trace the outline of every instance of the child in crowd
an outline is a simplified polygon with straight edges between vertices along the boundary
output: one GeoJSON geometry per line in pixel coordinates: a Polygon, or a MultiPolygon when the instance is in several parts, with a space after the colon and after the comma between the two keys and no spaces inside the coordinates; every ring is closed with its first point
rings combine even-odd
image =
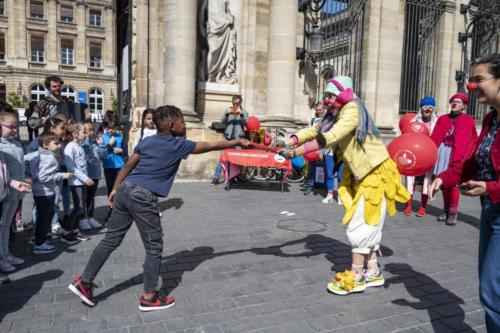
{"type": "Polygon", "coordinates": [[[120,172],[108,199],[113,208],[105,237],[98,245],[92,254],[82,276],[78,276],[69,286],[70,290],[78,296],[85,304],[94,307],[96,303],[93,296],[94,280],[97,274],[112,252],[119,246],[134,220],[141,234],[146,253],[144,268],[144,293],[139,301],[139,310],[144,311],[150,311],[168,308],[174,305],[174,299],[166,296],[160,296],[157,290],[157,286],[163,249],[162,228],[159,214],[158,197],[167,197],[182,159],[186,159],[191,154],[199,154],[214,150],[220,150],[237,146],[248,146],[248,141],[244,139],[213,142],[194,142],[185,139],[186,129],[183,116],[180,110],[174,106],[162,106],[157,109],[154,115],[154,121],[159,134],[150,137],[139,143],[126,165],[120,172]]]}
{"type": "MultiPolygon", "coordinates": [[[[59,172],[60,167],[55,155],[61,148],[57,135],[50,133],[43,133],[38,137],[39,147],[37,151],[28,154],[24,157],[28,162],[32,179],[32,188],[35,204],[37,214],[36,218],[35,239],[33,249],[33,254],[43,254],[50,253],[55,251],[55,247],[47,242],[47,235],[50,229],[53,218],[55,214],[55,202],[56,189],[59,187],[62,180],[73,177],[72,173],[65,173],[59,172]]],[[[71,232],[67,232],[61,235],[61,240],[70,243],[76,243],[77,241],[71,232]]]]}
{"type": "MultiPolygon", "coordinates": [[[[71,228],[65,227],[66,230],[77,230],[79,228],[84,231],[92,229],[86,218],[86,196],[87,188],[94,185],[94,181],[88,176],[87,169],[87,162],[84,150],[81,146],[86,137],[86,130],[84,124],[80,122],[75,122],[68,126],[68,130],[72,136],[72,140],[65,147],[64,152],[67,170],[76,176],[68,181],[73,200],[73,207],[67,223],[71,228]],[[85,217],[82,221],[82,215],[85,217]]],[[[78,233],[74,236],[81,240],[91,239],[78,233]]]]}
{"type": "Polygon", "coordinates": [[[85,128],[87,133],[87,137],[82,145],[84,149],[87,159],[87,167],[88,175],[94,183],[92,186],[87,187],[86,204],[85,206],[87,219],[88,224],[93,228],[101,228],[102,226],[98,221],[94,219],[95,197],[97,190],[99,181],[101,178],[101,161],[107,157],[107,150],[102,137],[100,136],[96,137],[93,122],[89,120],[85,122],[85,128]]]}
{"type": "MultiPolygon", "coordinates": [[[[64,146],[63,141],[66,136],[67,118],[61,114],[60,114],[55,117],[48,118],[44,125],[43,134],[52,134],[56,136],[61,147],[58,151],[55,152],[55,157],[59,165],[60,171],[63,172],[66,170],[64,155],[64,146]]],[[[51,223],[51,230],[53,234],[60,234],[64,232],[60,224],[59,217],[59,201],[63,201],[64,217],[63,221],[67,220],[69,213],[69,198],[67,188],[67,179],[64,179],[55,189],[55,213],[51,223]],[[63,189],[64,183],[66,183],[66,191],[64,192],[63,189]],[[66,193],[66,197],[63,196],[63,193],[66,193]]],[[[39,140],[34,140],[28,145],[27,152],[31,153],[39,150],[39,140]]],[[[34,205],[32,212],[34,222],[36,222],[36,205],[34,205]]],[[[27,178],[31,178],[30,172],[30,168],[27,168],[27,178]]]]}
{"type": "MultiPolygon", "coordinates": [[[[104,140],[104,144],[107,148],[107,156],[103,161],[104,174],[107,188],[107,195],[109,196],[111,192],[117,176],[119,172],[124,165],[123,150],[123,136],[115,131],[119,123],[118,118],[114,113],[107,114],[102,124],[104,131],[102,136],[104,140]]],[[[106,219],[107,220],[111,214],[111,210],[110,210],[106,219]]]]}
{"type": "Polygon", "coordinates": [[[155,125],[153,121],[153,115],[155,111],[154,109],[145,109],[142,115],[141,127],[140,134],[136,137],[134,145],[134,147],[137,147],[138,143],[144,139],[150,136],[157,134],[157,131],[155,125]]]}
{"type": "MultiPolygon", "coordinates": [[[[342,178],[343,167],[344,167],[343,163],[340,161],[339,165],[336,168],[336,163],[334,153],[334,148],[327,148],[324,157],[324,166],[326,179],[327,195],[321,202],[327,204],[333,202],[334,188],[334,181],[337,177],[337,186],[341,186],[340,185],[342,178]]],[[[341,200],[339,195],[337,201],[338,205],[341,205],[341,200]]]]}
{"type": "MultiPolygon", "coordinates": [[[[0,150],[5,160],[6,169],[11,179],[19,182],[24,180],[25,173],[24,160],[24,152],[21,143],[15,139],[17,132],[17,118],[13,113],[1,112],[0,117],[1,134],[0,143],[0,150]]],[[[9,251],[9,244],[10,228],[17,208],[19,203],[19,200],[23,198],[24,194],[18,191],[10,191],[2,202],[2,211],[0,223],[0,271],[4,273],[14,271],[15,269],[14,265],[19,265],[24,263],[23,259],[13,256],[9,251]]]]}

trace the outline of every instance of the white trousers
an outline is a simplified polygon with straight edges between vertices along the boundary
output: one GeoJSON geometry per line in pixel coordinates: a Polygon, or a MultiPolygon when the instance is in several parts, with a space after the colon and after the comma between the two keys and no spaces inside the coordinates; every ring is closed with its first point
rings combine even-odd
{"type": "Polygon", "coordinates": [[[353,253],[368,254],[379,249],[382,236],[382,231],[386,213],[386,203],[385,196],[382,200],[381,214],[379,224],[374,226],[367,224],[364,215],[365,198],[362,195],[357,205],[356,210],[352,218],[347,227],[347,236],[353,253]]]}

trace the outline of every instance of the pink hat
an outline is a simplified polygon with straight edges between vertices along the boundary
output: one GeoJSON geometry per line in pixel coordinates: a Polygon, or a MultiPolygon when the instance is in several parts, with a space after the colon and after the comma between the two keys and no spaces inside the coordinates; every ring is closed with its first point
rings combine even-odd
{"type": "Polygon", "coordinates": [[[449,103],[450,103],[455,99],[461,99],[464,104],[468,104],[469,99],[467,95],[461,92],[459,92],[455,94],[450,98],[449,103]]]}

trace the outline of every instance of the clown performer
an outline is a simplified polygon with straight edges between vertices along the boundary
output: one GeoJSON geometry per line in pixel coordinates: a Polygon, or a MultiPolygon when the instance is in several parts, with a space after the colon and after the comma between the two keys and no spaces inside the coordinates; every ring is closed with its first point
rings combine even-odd
{"type": "MultiPolygon", "coordinates": [[[[474,119],[466,114],[468,102],[468,97],[465,93],[458,92],[449,99],[450,107],[450,112],[439,117],[432,134],[431,138],[438,148],[438,155],[436,164],[433,171],[434,177],[449,169],[460,169],[468,154],[468,148],[471,142],[476,142],[478,138],[474,119]]],[[[458,187],[449,187],[443,189],[443,200],[444,204],[443,211],[436,220],[443,222],[450,226],[455,226],[457,221],[460,193],[458,187]]]]}
{"type": "Polygon", "coordinates": [[[347,225],[347,236],[352,249],[352,270],[336,274],[336,278],[326,287],[334,294],[345,295],[355,292],[362,292],[368,287],[383,286],[385,281],[382,273],[379,269],[376,253],[379,249],[386,212],[392,216],[396,214],[395,201],[406,203],[411,196],[401,183],[401,178],[395,163],[391,160],[383,143],[379,138],[380,132],[360,99],[352,91],[352,79],[346,76],[338,76],[328,82],[324,94],[324,104],[327,110],[321,122],[309,128],[304,129],[291,136],[287,141],[278,143],[285,148],[279,152],[283,157],[290,158],[323,148],[333,148],[337,161],[343,160],[345,165],[339,190],[341,201],[346,211],[342,223],[347,225]]]}
{"type": "MultiPolygon", "coordinates": [[[[426,207],[428,199],[428,190],[432,181],[432,170],[431,170],[425,174],[415,177],[411,176],[406,176],[406,186],[408,190],[412,195],[410,199],[406,204],[404,211],[404,215],[410,216],[412,213],[412,199],[415,191],[421,192],[421,202],[420,207],[416,214],[417,217],[424,217],[426,213],[426,207]]],[[[437,121],[437,117],[434,111],[436,104],[435,99],[430,96],[425,96],[420,102],[419,106],[420,108],[416,116],[410,122],[418,122],[425,125],[429,133],[431,134],[437,121]]]]}

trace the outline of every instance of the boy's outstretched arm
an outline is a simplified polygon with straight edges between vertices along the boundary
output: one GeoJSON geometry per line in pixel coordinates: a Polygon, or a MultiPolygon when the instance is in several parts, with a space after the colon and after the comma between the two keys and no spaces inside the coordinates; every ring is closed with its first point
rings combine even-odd
{"type": "Polygon", "coordinates": [[[124,167],[122,168],[118,174],[116,179],[111,193],[110,194],[108,199],[110,207],[112,207],[113,203],[114,195],[115,197],[116,190],[131,171],[136,167],[140,160],[140,155],[136,153],[134,153],[128,160],[124,167]]]}
{"type": "Polygon", "coordinates": [[[247,148],[250,142],[245,139],[240,139],[238,140],[221,141],[207,142],[197,142],[192,154],[200,154],[215,150],[221,150],[238,146],[247,148]]]}

